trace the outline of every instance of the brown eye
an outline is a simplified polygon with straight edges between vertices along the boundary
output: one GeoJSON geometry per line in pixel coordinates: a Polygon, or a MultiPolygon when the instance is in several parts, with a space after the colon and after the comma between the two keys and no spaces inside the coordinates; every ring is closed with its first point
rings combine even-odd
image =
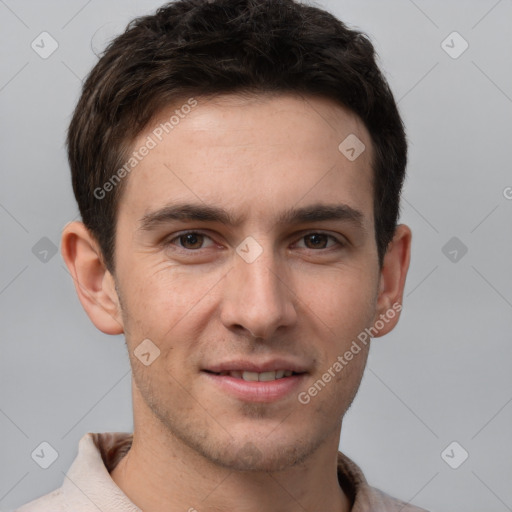
{"type": "Polygon", "coordinates": [[[212,240],[208,236],[202,233],[198,232],[185,232],[173,237],[168,239],[168,241],[164,244],[168,246],[174,245],[181,249],[191,251],[195,251],[208,247],[204,245],[205,240],[212,240]]]}
{"type": "Polygon", "coordinates": [[[183,235],[179,236],[178,238],[183,248],[190,249],[200,249],[203,241],[204,235],[196,233],[190,233],[183,235]]]}
{"type": "Polygon", "coordinates": [[[330,239],[334,241],[336,245],[341,246],[345,245],[333,236],[325,233],[310,233],[302,237],[302,240],[306,241],[305,244],[307,249],[313,249],[311,250],[320,249],[328,249],[331,248],[327,245],[330,239]]]}
{"type": "Polygon", "coordinates": [[[310,248],[315,249],[320,248],[326,248],[324,247],[327,242],[328,236],[323,234],[312,234],[304,237],[305,240],[309,240],[311,244],[312,245],[307,247],[310,248]]]}

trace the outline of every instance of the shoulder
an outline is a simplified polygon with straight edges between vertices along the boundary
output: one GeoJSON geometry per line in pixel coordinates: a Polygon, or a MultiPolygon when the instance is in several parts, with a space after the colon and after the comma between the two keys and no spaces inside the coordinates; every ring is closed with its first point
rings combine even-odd
{"type": "Polygon", "coordinates": [[[351,512],[429,512],[426,510],[415,506],[393,497],[377,488],[369,485],[360,467],[351,459],[341,452],[338,452],[338,477],[340,484],[352,501],[352,507],[351,512]]]}
{"type": "Polygon", "coordinates": [[[79,441],[78,452],[60,487],[52,492],[24,504],[12,512],[98,512],[98,510],[109,511],[139,511],[116,485],[110,476],[110,472],[131,447],[132,434],[120,432],[107,432],[105,433],[86,433],[79,441]]]}
{"type": "Polygon", "coordinates": [[[367,497],[369,501],[368,506],[369,504],[368,510],[382,512],[428,512],[426,509],[420,508],[393,497],[382,491],[374,487],[368,486],[367,489],[367,497]]]}
{"type": "Polygon", "coordinates": [[[67,512],[67,510],[61,488],[59,488],[45,495],[35,499],[14,510],[14,512],[67,512]]]}

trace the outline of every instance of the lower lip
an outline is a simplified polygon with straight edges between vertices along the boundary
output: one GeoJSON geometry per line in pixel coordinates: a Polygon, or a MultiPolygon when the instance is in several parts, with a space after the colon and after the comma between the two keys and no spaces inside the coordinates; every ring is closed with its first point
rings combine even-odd
{"type": "Polygon", "coordinates": [[[202,373],[216,386],[235,397],[245,401],[256,402],[273,402],[281,399],[289,395],[299,387],[307,374],[299,374],[286,377],[272,381],[247,381],[229,376],[223,376],[203,371],[202,373]]]}

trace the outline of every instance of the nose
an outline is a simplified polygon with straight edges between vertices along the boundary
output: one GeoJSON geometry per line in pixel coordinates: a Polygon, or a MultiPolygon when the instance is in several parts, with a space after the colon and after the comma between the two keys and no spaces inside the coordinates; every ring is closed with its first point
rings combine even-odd
{"type": "Polygon", "coordinates": [[[270,338],[278,329],[291,326],[297,321],[297,314],[295,305],[296,297],[288,278],[288,273],[281,263],[275,261],[275,257],[270,249],[266,249],[256,260],[249,263],[236,254],[233,268],[226,275],[224,298],[221,308],[221,320],[228,330],[243,330],[255,337],[266,339],[270,338]]]}

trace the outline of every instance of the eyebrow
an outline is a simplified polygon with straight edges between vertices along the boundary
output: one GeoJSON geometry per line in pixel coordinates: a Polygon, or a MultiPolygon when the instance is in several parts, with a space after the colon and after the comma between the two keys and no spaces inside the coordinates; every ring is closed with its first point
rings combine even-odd
{"type": "MultiPolygon", "coordinates": [[[[222,208],[210,205],[186,203],[167,205],[157,210],[145,214],[140,220],[139,231],[150,231],[163,224],[173,221],[184,221],[217,222],[234,227],[241,224],[243,218],[238,218],[232,213],[222,208]]],[[[291,225],[295,224],[336,220],[341,221],[346,221],[353,224],[358,228],[365,231],[363,224],[364,216],[362,212],[344,204],[314,204],[309,206],[297,208],[291,208],[282,212],[276,220],[276,225],[291,225]]]]}

